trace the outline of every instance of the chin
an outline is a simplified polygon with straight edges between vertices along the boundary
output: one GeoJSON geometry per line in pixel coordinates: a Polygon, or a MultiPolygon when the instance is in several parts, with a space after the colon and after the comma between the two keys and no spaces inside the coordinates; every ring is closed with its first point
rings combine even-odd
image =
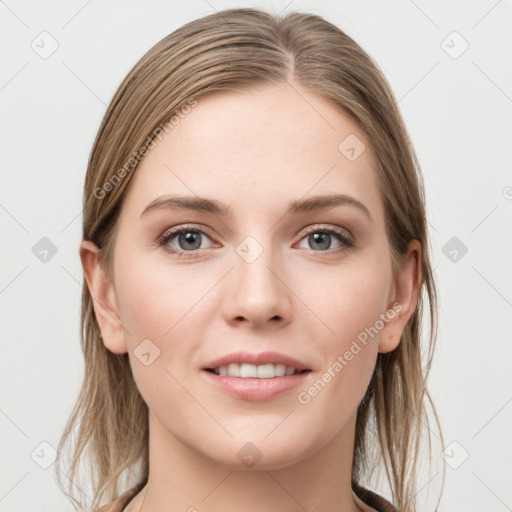
{"type": "Polygon", "coordinates": [[[209,457],[218,464],[220,464],[231,470],[266,471],[277,470],[285,468],[308,456],[306,452],[297,450],[297,446],[305,446],[302,444],[289,442],[285,444],[281,442],[276,438],[276,442],[240,441],[234,440],[218,454],[209,454],[209,457]]]}

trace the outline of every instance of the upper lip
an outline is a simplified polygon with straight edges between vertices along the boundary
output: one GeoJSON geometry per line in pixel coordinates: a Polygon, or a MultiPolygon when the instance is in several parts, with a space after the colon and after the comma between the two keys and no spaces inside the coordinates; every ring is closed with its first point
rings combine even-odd
{"type": "Polygon", "coordinates": [[[215,369],[232,363],[260,365],[269,364],[282,364],[288,367],[292,367],[299,371],[311,369],[307,365],[292,357],[272,351],[262,352],[263,353],[254,354],[247,352],[242,352],[232,353],[214,360],[207,364],[203,369],[215,369]]]}

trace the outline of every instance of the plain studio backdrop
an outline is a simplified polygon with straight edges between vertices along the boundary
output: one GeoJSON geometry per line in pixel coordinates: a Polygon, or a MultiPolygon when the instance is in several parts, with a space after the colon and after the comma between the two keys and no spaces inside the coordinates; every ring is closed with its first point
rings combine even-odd
{"type": "MultiPolygon", "coordinates": [[[[259,7],[275,13],[298,10],[319,14],[346,31],[377,61],[393,88],[424,172],[434,267],[440,294],[439,340],[429,388],[440,415],[447,448],[433,456],[446,461],[446,484],[439,511],[503,511],[512,509],[512,439],[512,389],[510,369],[512,358],[512,176],[510,154],[512,131],[512,4],[506,0],[434,2],[406,0],[383,2],[363,0],[244,2],[210,0],[174,1],[114,1],[22,2],[0,1],[1,66],[0,83],[2,185],[0,189],[0,218],[2,233],[0,288],[2,341],[0,418],[2,459],[0,482],[0,511],[73,511],[57,487],[53,475],[54,451],[78,391],[84,369],[79,340],[79,312],[83,277],[78,252],[81,235],[82,190],[89,153],[107,105],[123,78],[141,56],[160,39],[188,21],[229,7],[259,7]]],[[[431,511],[443,475],[438,467],[419,486],[420,501],[431,511]]]]}

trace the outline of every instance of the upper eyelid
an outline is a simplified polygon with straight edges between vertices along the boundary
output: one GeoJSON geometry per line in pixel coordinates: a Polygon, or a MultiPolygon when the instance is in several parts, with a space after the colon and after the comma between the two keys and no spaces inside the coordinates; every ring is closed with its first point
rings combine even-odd
{"type": "Polygon", "coordinates": [[[165,230],[162,236],[166,236],[167,235],[185,230],[196,231],[204,232],[205,234],[209,234],[211,230],[205,226],[197,224],[179,224],[181,225],[174,226],[165,230]]]}
{"type": "Polygon", "coordinates": [[[347,229],[339,226],[335,226],[326,224],[317,224],[319,225],[314,225],[306,228],[305,234],[308,234],[312,232],[319,231],[328,230],[333,230],[336,232],[341,232],[342,234],[346,233],[348,235],[347,238],[354,239],[354,237],[351,232],[347,229]]]}

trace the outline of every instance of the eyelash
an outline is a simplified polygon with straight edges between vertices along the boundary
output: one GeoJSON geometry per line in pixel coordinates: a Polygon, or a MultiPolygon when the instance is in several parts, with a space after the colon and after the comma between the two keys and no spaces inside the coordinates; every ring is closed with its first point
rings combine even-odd
{"type": "MultiPolygon", "coordinates": [[[[213,238],[206,232],[197,226],[191,225],[186,225],[179,228],[164,233],[157,241],[158,246],[164,246],[165,250],[172,254],[178,254],[180,258],[182,255],[187,254],[193,257],[198,257],[198,253],[195,253],[201,249],[197,249],[190,251],[184,251],[172,249],[167,246],[168,242],[178,235],[185,233],[191,232],[203,234],[210,238],[213,238]]],[[[300,239],[301,242],[304,238],[313,233],[324,233],[334,235],[345,246],[335,250],[317,251],[311,251],[316,252],[330,254],[335,254],[344,252],[355,246],[355,241],[351,236],[347,236],[345,232],[330,226],[315,226],[307,230],[300,239]]]]}

